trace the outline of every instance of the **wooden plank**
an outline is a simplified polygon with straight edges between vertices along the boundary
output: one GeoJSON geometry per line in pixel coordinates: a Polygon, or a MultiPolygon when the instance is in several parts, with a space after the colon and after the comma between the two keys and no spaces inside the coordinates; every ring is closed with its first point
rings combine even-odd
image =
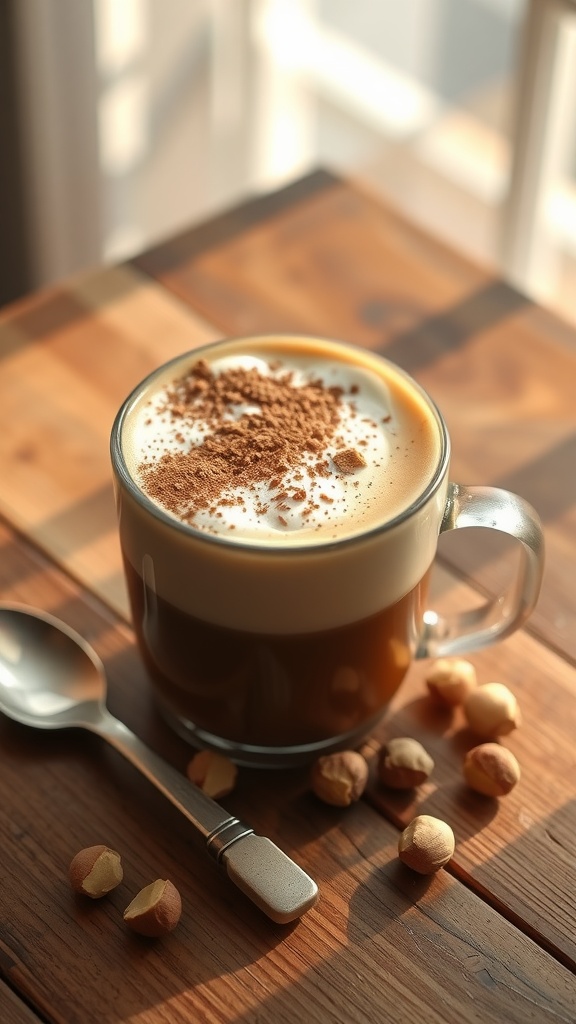
{"type": "Polygon", "coordinates": [[[78,578],[92,580],[113,606],[126,614],[126,597],[119,562],[109,451],[110,429],[119,405],[137,382],[161,362],[216,337],[218,332],[138,271],[125,267],[83,276],[61,288],[49,291],[6,310],[0,316],[0,407],[4,429],[0,433],[0,511],[47,549],[78,578]]]}
{"type": "MultiPolygon", "coordinates": [[[[273,331],[301,331],[336,337],[379,350],[411,372],[426,387],[445,415],[453,440],[453,477],[464,483],[493,484],[517,490],[535,505],[546,525],[548,561],[541,599],[529,628],[576,661],[576,601],[569,552],[576,526],[576,407],[572,398],[576,376],[576,333],[553,316],[533,305],[526,297],[413,226],[386,205],[335,178],[313,178],[314,190],[285,193],[273,206],[252,204],[250,219],[233,210],[211,237],[209,225],[190,231],[142,255],[135,262],[228,335],[273,331]]],[[[471,542],[465,537],[452,538],[444,553],[448,563],[494,593],[499,589],[502,545],[482,533],[471,542]]]]}
{"type": "Polygon", "coordinates": [[[314,331],[375,348],[401,331],[415,328],[424,317],[440,312],[470,290],[486,286],[489,276],[443,248],[439,260],[436,246],[425,236],[408,228],[405,222],[331,177],[312,178],[314,189],[274,193],[276,201],[271,207],[267,196],[251,204],[247,217],[242,206],[218,219],[214,231],[212,222],[171,239],[136,258],[134,264],[164,284],[223,331],[239,333],[274,331],[314,331]],[[418,260],[419,287],[410,279],[418,260]]]}
{"type": "MultiPolygon", "coordinates": [[[[427,783],[418,789],[395,793],[372,780],[369,799],[402,829],[417,813],[430,813],[451,823],[458,843],[450,870],[526,930],[572,969],[576,969],[576,941],[573,925],[576,914],[576,863],[572,851],[572,837],[576,832],[576,801],[574,797],[574,738],[576,734],[576,670],[523,630],[502,643],[470,656],[481,682],[502,681],[518,696],[522,715],[521,727],[500,742],[514,752],[521,766],[521,780],[511,794],[499,800],[476,795],[463,783],[462,764],[465,752],[482,741],[468,729],[461,708],[448,712],[431,699],[424,679],[430,662],[415,662],[389,709],[384,721],[365,748],[374,752],[391,736],[417,737],[434,759],[435,769],[427,783]]],[[[459,611],[475,603],[469,587],[438,568],[434,583],[439,595],[437,604],[444,612],[459,611]]],[[[376,767],[376,752],[370,762],[376,767]]]]}
{"type": "MultiPolygon", "coordinates": [[[[108,433],[117,405],[133,384],[158,361],[215,333],[196,319],[156,285],[129,269],[106,271],[31,302],[6,319],[3,334],[0,407],[11,427],[0,432],[0,506],[13,524],[24,531],[82,583],[127,618],[128,613],[120,564],[108,458],[108,433]]],[[[574,671],[522,633],[486,656],[490,670],[511,680],[529,714],[521,735],[523,759],[532,766],[508,809],[522,802],[516,819],[508,822],[506,809],[477,836],[466,835],[455,865],[477,890],[488,893],[568,963],[574,960],[573,929],[570,922],[571,896],[559,898],[559,888],[567,877],[576,893],[576,879],[566,865],[566,849],[546,839],[546,819],[564,808],[563,829],[576,826],[572,797],[570,761],[574,734],[574,671]],[[545,764],[548,750],[558,750],[563,772],[545,764]],[[528,851],[531,868],[519,871],[515,850],[528,851]],[[504,855],[502,842],[507,828],[513,840],[504,855]],[[539,731],[543,712],[546,708],[544,746],[539,731]],[[551,797],[542,792],[542,778],[548,779],[551,797]],[[521,824],[534,819],[534,829],[521,824]]],[[[458,787],[457,744],[451,758],[435,749],[449,792],[458,787]]],[[[458,589],[450,577],[443,577],[447,600],[471,602],[476,597],[469,588],[458,589]]],[[[412,732],[423,724],[408,717],[404,728],[412,732]]],[[[408,701],[410,679],[398,699],[408,701]]],[[[453,814],[454,806],[447,805],[444,812],[453,814]]],[[[433,727],[428,742],[436,739],[433,727]]]]}
{"type": "MultiPolygon", "coordinates": [[[[273,925],[217,873],[215,866],[192,846],[189,825],[139,775],[96,738],[77,733],[38,733],[0,718],[0,829],[4,870],[12,885],[3,888],[0,942],[4,975],[48,1021],[90,1024],[104,1020],[137,1020],[139,1024],[181,1024],[193,1020],[217,1023],[259,1020],[263,1024],[317,1019],[344,1024],[410,1024],[419,1019],[435,1024],[458,1024],[480,1020],[485,1024],[573,1021],[576,1014],[576,977],[445,871],[431,879],[417,878],[396,860],[397,831],[364,802],[343,813],[320,804],[307,791],[306,780],[297,773],[241,771],[238,788],[225,804],[280,844],[318,878],[322,900],[297,926],[273,925]],[[120,913],[136,890],[155,877],[170,877],[182,892],[184,911],[179,928],[162,942],[141,941],[126,932],[120,913]],[[70,858],[81,846],[105,842],[122,852],[125,874],[123,884],[102,902],[72,897],[66,877],[70,858]]],[[[110,708],[178,767],[183,767],[189,752],[151,713],[150,700],[128,628],[1,525],[0,589],[4,598],[39,605],[61,616],[93,642],[107,667],[110,708]]]]}
{"type": "MultiPolygon", "coordinates": [[[[7,1024],[40,1024],[40,1020],[34,1012],[0,979],[0,1019],[7,1024]]],[[[0,948],[0,958],[3,952],[0,948]]]]}

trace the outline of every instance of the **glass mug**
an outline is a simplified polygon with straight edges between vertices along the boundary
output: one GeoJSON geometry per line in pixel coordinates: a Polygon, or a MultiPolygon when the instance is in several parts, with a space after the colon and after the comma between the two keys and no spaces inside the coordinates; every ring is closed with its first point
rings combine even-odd
{"type": "Polygon", "coordinates": [[[111,447],[121,546],[134,628],[159,709],[174,729],[197,746],[217,749],[243,764],[277,766],[301,763],[332,750],[356,745],[378,722],[414,658],[454,655],[477,650],[509,635],[525,621],[537,601],[543,568],[543,537],[537,514],[522,498],[499,488],[460,485],[449,481],[450,441],[441,413],[420,386],[394,364],[360,347],[311,337],[267,335],[216,342],[175,358],[142,381],[123,403],[112,429],[111,447]],[[427,590],[439,536],[446,531],[472,526],[494,529],[518,539],[521,557],[509,590],[481,607],[444,618],[427,606],[427,590]],[[270,407],[275,442],[287,456],[235,492],[235,446],[240,435],[244,464],[252,465],[261,440],[241,435],[245,421],[262,430],[261,395],[271,379],[277,392],[270,407]],[[302,401],[303,385],[321,406],[307,431],[309,403],[290,420],[285,410],[302,401]],[[198,479],[181,476],[194,447],[198,479]],[[213,475],[207,435],[215,434],[214,483],[202,492],[213,475]],[[301,443],[300,463],[290,461],[301,443]],[[175,493],[186,497],[176,508],[175,493]]]}

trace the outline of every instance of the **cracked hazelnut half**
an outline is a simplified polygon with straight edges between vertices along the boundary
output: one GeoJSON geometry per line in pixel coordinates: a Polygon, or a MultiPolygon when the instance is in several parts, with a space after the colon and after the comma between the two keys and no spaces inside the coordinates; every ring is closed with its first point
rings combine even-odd
{"type": "Polygon", "coordinates": [[[123,913],[124,920],[130,929],[139,934],[148,937],[157,938],[169,933],[175,928],[179,921],[182,910],[181,898],[178,891],[171,881],[158,879],[142,889],[132,901],[123,913]]]}
{"type": "Polygon", "coordinates": [[[235,787],[238,771],[237,766],[227,757],[217,752],[209,750],[203,750],[194,755],[187,765],[186,772],[189,779],[209,796],[214,799],[219,799],[231,793],[235,787]]]}
{"type": "Polygon", "coordinates": [[[112,890],[122,881],[123,873],[120,856],[118,852],[104,845],[97,845],[83,849],[76,854],[69,866],[69,878],[73,890],[94,899],[100,898],[112,890]]]}

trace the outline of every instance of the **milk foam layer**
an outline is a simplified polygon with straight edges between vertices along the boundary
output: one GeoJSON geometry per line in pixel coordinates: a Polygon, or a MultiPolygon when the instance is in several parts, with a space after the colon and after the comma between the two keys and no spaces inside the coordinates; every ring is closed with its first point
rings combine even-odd
{"type": "MultiPolygon", "coordinates": [[[[152,637],[157,629],[156,594],[190,616],[212,624],[252,633],[297,634],[328,630],[365,619],[399,600],[419,583],[433,562],[447,498],[449,445],[439,417],[415,383],[376,356],[336,343],[283,337],[265,342],[252,338],[216,344],[188,354],[180,362],[169,364],[141,386],[121,410],[112,436],[121,545],[124,557],[142,579],[146,594],[145,632],[152,637]],[[211,361],[249,352],[253,358],[266,358],[281,351],[283,360],[312,359],[316,369],[332,361],[340,372],[365,374],[367,393],[378,396],[392,415],[414,429],[426,418],[428,443],[421,446],[418,460],[403,460],[396,506],[391,503],[385,482],[393,477],[389,467],[381,467],[381,505],[373,512],[372,527],[356,515],[344,528],[323,530],[275,529],[263,538],[240,538],[238,529],[217,534],[184,526],[142,497],[142,492],[129,481],[137,479],[141,453],[141,426],[149,414],[149,400],[201,357],[211,361]],[[395,507],[404,514],[389,522],[395,507]]],[[[421,625],[414,623],[415,637],[421,625]]]]}
{"type": "MultiPolygon", "coordinates": [[[[297,339],[252,339],[248,347],[235,350],[235,343],[219,345],[200,353],[216,376],[232,368],[254,369],[265,378],[291,373],[293,386],[299,388],[319,378],[326,388],[339,388],[342,392],[338,405],[339,423],[321,453],[304,452],[299,463],[282,475],[281,486],[267,479],[246,487],[235,487],[224,495],[226,500],[196,511],[190,520],[192,526],[238,543],[243,540],[258,544],[307,545],[333,541],[371,529],[398,516],[418,499],[429,483],[439,462],[440,442],[438,427],[424,398],[388,365],[354,350],[297,339]],[[357,453],[361,464],[351,472],[342,472],[336,456],[343,451],[357,453]],[[322,475],[313,470],[319,459],[325,461],[322,475]]],[[[193,353],[186,363],[160,374],[152,391],[135,406],[125,426],[123,449],[129,473],[146,494],[146,477],[141,465],[151,466],[167,452],[184,452],[201,444],[211,430],[206,421],[182,422],[167,411],[169,388],[196,362],[193,353]]],[[[227,419],[238,421],[259,409],[238,402],[227,411],[227,419]]],[[[187,505],[185,494],[180,510],[162,510],[186,521],[187,505]]]]}

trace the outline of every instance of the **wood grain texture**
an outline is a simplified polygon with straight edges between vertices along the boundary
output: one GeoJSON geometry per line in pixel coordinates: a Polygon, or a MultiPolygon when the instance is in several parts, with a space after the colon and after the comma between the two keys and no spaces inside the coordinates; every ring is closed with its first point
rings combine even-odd
{"type": "MultiPolygon", "coordinates": [[[[128,613],[119,555],[108,451],[109,429],[118,404],[139,378],[164,358],[213,336],[216,331],[190,314],[158,286],[128,267],[84,277],[55,293],[42,295],[6,316],[0,333],[0,406],[3,423],[11,423],[0,434],[0,506],[13,525],[22,530],[80,582],[127,619],[128,613]]],[[[548,820],[561,814],[562,834],[576,828],[572,750],[576,726],[576,685],[574,669],[523,633],[485,655],[487,670],[512,684],[526,710],[527,724],[520,735],[522,761],[528,763],[519,793],[478,830],[466,815],[460,823],[460,799],[442,806],[439,794],[434,803],[465,827],[454,868],[478,891],[484,893],[567,963],[574,964],[573,895],[576,891],[576,872],[563,843],[553,843],[546,832],[548,820]],[[557,759],[548,764],[550,750],[557,751],[557,759]],[[521,868],[522,857],[528,858],[529,868],[521,868]]],[[[461,737],[450,742],[448,753],[438,741],[433,722],[425,741],[433,743],[442,774],[442,793],[461,793],[458,756],[463,749],[461,737]]],[[[478,599],[475,592],[446,575],[438,577],[446,601],[469,604],[478,599]]],[[[413,734],[426,724],[406,708],[403,729],[413,734]]],[[[409,704],[411,677],[401,692],[400,702],[409,704]]],[[[381,802],[379,806],[399,824],[395,808],[381,802]]]]}
{"type": "MultiPolygon", "coordinates": [[[[483,741],[468,728],[462,709],[447,710],[431,698],[424,679],[431,661],[415,662],[390,707],[383,722],[365,748],[374,771],[369,799],[402,829],[418,813],[429,813],[450,822],[458,842],[450,870],[510,918],[576,971],[576,938],[573,925],[576,918],[576,866],[571,839],[576,833],[576,793],[574,785],[576,718],[576,670],[525,631],[520,631],[500,644],[470,656],[480,683],[499,681],[509,686],[519,700],[522,717],[521,727],[500,741],[516,755],[521,767],[521,781],[508,797],[494,799],[475,794],[464,783],[461,766],[466,752],[483,741]],[[412,736],[419,739],[435,760],[435,770],[426,784],[413,791],[395,792],[376,783],[377,750],[391,736],[412,736]]],[[[439,568],[434,579],[440,608],[447,614],[472,605],[470,588],[439,568]]]]}
{"type": "MultiPolygon", "coordinates": [[[[96,738],[78,732],[41,734],[1,719],[0,724],[0,832],[4,876],[12,881],[0,894],[0,965],[5,977],[50,1024],[87,1024],[129,1020],[144,1024],[255,1022],[273,1024],[317,1020],[338,1024],[409,1024],[422,1019],[433,1024],[555,1022],[572,1022],[576,1014],[576,978],[445,871],[430,879],[416,877],[396,861],[397,831],[364,802],[343,812],[320,805],[307,791],[306,779],[298,773],[241,772],[238,788],[225,804],[279,843],[319,880],[322,901],[297,926],[274,926],[219,874],[209,858],[195,849],[187,822],[117,755],[96,738]],[[183,895],[184,913],[178,929],[161,942],[144,941],[126,932],[120,914],[136,890],[155,877],[170,877],[183,895]],[[80,847],[103,841],[121,851],[125,873],[122,885],[103,901],[85,901],[71,893],[67,879],[68,862],[80,847]]],[[[180,769],[186,764],[188,748],[156,720],[128,628],[1,525],[0,591],[5,599],[37,604],[56,613],[91,639],[107,666],[110,708],[180,769]]]]}
{"type": "MultiPolygon", "coordinates": [[[[213,235],[209,225],[187,232],[141,256],[136,263],[228,335],[273,331],[312,332],[354,342],[382,352],[408,370],[425,386],[445,414],[453,444],[452,477],[463,483],[493,484],[515,490],[531,501],[543,518],[547,541],[547,569],[540,601],[529,629],[576,661],[576,593],[573,586],[571,547],[576,529],[576,408],[573,397],[576,374],[576,332],[502,281],[425,234],[380,201],[326,174],[315,174],[295,188],[249,207],[220,218],[213,235]]],[[[497,593],[502,579],[502,543],[484,533],[473,538],[454,537],[444,551],[447,563],[497,593]]]]}
{"type": "MultiPolygon", "coordinates": [[[[7,1024],[41,1024],[39,1017],[24,1003],[20,997],[16,994],[2,981],[0,981],[0,1019],[7,1024]]],[[[2,955],[2,949],[0,945],[0,963],[2,955]]]]}
{"type": "MultiPolygon", "coordinates": [[[[576,827],[573,742],[576,731],[576,674],[568,659],[574,658],[573,529],[574,344],[569,330],[506,286],[444,249],[359,192],[321,174],[285,193],[251,204],[142,258],[142,267],[160,276],[161,285],[131,266],[97,272],[12,307],[0,316],[0,512],[62,566],[68,578],[5,529],[0,530],[0,595],[51,610],[92,640],[107,664],[111,710],[181,769],[190,751],[157,720],[128,625],[101,604],[128,616],[117,543],[108,453],[109,432],[117,407],[133,385],[162,360],[224,333],[296,329],[334,335],[384,350],[421,379],[445,411],[454,439],[454,473],[467,482],[497,482],[531,497],[545,519],[550,559],[542,601],[531,628],[473,659],[483,679],[499,678],[516,690],[524,715],[524,727],[505,741],[522,762],[522,783],[500,803],[473,796],[461,783],[460,758],[473,741],[459,715],[441,715],[424,695],[423,666],[415,666],[372,743],[391,735],[417,735],[433,754],[437,769],[420,791],[396,796],[371,783],[369,799],[343,815],[314,802],[301,775],[244,772],[228,806],[292,852],[322,884],[322,903],[298,927],[285,930],[269,924],[194,851],[187,825],[120,758],[92,737],[35,735],[6,721],[0,721],[0,829],[5,877],[19,882],[3,888],[0,921],[0,968],[45,1020],[67,1023],[129,1019],[141,1024],[185,1021],[425,1021],[575,1020],[575,870],[572,845],[576,827]],[[187,910],[181,929],[159,946],[140,942],[124,933],[120,912],[136,889],[163,873],[182,887],[187,910]],[[396,862],[397,830],[419,809],[449,819],[457,835],[457,851],[449,870],[428,882],[416,879],[396,862]],[[65,882],[66,864],[79,847],[102,841],[120,848],[128,866],[125,885],[102,904],[86,906],[72,898],[65,882]]],[[[470,535],[442,538],[442,558],[489,589],[498,585],[506,566],[505,550],[481,545],[470,535]]],[[[447,609],[478,600],[478,592],[441,570],[435,582],[447,609]]]]}

